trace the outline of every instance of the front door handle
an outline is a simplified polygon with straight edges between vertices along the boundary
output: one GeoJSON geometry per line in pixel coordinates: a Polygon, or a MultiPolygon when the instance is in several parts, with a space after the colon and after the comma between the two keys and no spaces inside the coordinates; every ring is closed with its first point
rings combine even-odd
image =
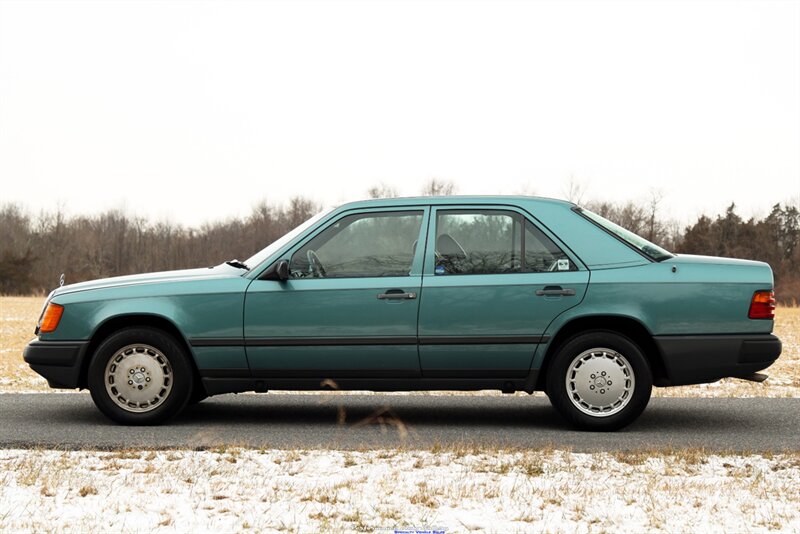
{"type": "Polygon", "coordinates": [[[575,296],[576,294],[575,289],[563,289],[559,286],[548,286],[543,289],[537,290],[535,291],[536,296],[575,296]]]}
{"type": "Polygon", "coordinates": [[[387,290],[389,291],[379,294],[376,297],[380,300],[409,300],[417,298],[417,292],[405,292],[400,289],[387,290]]]}

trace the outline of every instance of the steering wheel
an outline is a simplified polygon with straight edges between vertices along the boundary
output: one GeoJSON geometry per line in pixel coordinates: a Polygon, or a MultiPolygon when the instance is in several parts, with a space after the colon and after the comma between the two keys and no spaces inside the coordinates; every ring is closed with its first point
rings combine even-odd
{"type": "Polygon", "coordinates": [[[314,250],[309,249],[307,252],[307,257],[309,264],[309,270],[313,277],[326,277],[326,271],[321,262],[318,256],[314,250]]]}

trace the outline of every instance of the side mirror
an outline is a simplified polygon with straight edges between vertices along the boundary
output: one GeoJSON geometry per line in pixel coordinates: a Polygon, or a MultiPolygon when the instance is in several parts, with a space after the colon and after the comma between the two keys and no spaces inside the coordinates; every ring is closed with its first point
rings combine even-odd
{"type": "Polygon", "coordinates": [[[258,279],[264,280],[287,281],[290,277],[289,262],[285,260],[281,260],[274,263],[268,268],[264,272],[258,279]]]}

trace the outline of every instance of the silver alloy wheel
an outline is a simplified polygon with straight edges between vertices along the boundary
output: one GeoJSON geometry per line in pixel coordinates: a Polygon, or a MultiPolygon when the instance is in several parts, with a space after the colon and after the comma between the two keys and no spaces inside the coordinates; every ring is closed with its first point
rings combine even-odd
{"type": "Polygon", "coordinates": [[[106,366],[104,377],[106,390],[110,398],[120,407],[128,412],[139,413],[149,412],[161,405],[169,397],[173,383],[173,372],[168,359],[157,349],[147,344],[134,344],[123,347],[115,353],[106,366]]]}
{"type": "Polygon", "coordinates": [[[635,378],[631,365],[623,355],[611,349],[605,348],[593,348],[583,352],[573,359],[567,370],[566,379],[567,394],[574,406],[584,413],[594,417],[606,417],[620,412],[631,400],[635,385],[635,378]]]}

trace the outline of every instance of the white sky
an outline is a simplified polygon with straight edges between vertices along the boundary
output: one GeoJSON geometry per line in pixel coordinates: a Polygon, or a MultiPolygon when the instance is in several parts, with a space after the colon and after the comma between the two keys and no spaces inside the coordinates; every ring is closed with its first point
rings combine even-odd
{"type": "Polygon", "coordinates": [[[745,215],[764,215],[775,202],[800,199],[800,2],[375,2],[0,2],[0,202],[21,202],[33,212],[61,204],[73,215],[120,207],[140,215],[187,224],[247,213],[259,198],[283,201],[294,195],[306,195],[326,205],[364,197],[368,187],[384,182],[412,195],[431,177],[454,181],[462,194],[529,192],[563,198],[571,177],[586,187],[585,199],[646,199],[652,190],[662,193],[663,214],[685,220],[702,211],[717,213],[734,200],[745,215]]]}

